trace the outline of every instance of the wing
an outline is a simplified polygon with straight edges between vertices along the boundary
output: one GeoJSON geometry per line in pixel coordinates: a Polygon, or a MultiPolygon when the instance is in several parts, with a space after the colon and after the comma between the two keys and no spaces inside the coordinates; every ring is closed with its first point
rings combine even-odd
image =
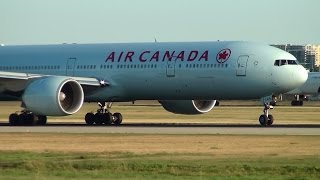
{"type": "MultiPolygon", "coordinates": [[[[26,87],[32,82],[36,80],[50,76],[50,75],[33,74],[12,72],[0,71],[0,94],[7,96],[21,97],[26,87]]],[[[70,78],[76,80],[82,87],[85,95],[87,95],[101,88],[101,87],[105,87],[111,85],[106,81],[98,78],[90,77],[75,77],[61,76],[63,77],[70,78]]]]}

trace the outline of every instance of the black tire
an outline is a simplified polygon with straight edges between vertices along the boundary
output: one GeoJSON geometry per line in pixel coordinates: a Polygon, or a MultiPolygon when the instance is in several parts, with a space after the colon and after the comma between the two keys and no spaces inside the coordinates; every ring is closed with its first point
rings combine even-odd
{"type": "Polygon", "coordinates": [[[19,114],[19,125],[25,125],[25,116],[27,116],[23,113],[21,114],[19,114]]]}
{"type": "Polygon", "coordinates": [[[31,126],[35,124],[35,120],[34,115],[30,113],[31,114],[27,114],[25,115],[24,124],[28,126],[31,126]]]}
{"type": "Polygon", "coordinates": [[[9,119],[9,123],[11,126],[15,126],[19,125],[19,123],[20,119],[18,114],[14,113],[12,114],[10,114],[9,119]]]}
{"type": "Polygon", "coordinates": [[[299,104],[299,106],[303,106],[303,101],[300,101],[299,104]]]}
{"type": "Polygon", "coordinates": [[[39,115],[37,116],[38,120],[37,119],[36,124],[42,126],[46,125],[47,121],[47,117],[43,115],[39,115]]]}
{"type": "Polygon", "coordinates": [[[93,125],[95,121],[94,122],[95,115],[92,113],[87,113],[85,116],[85,121],[87,125],[93,125]]]}
{"type": "Polygon", "coordinates": [[[303,101],[292,101],[291,104],[293,106],[303,106],[303,101]]]}
{"type": "Polygon", "coordinates": [[[266,115],[262,115],[259,117],[259,121],[262,126],[266,126],[268,122],[268,117],[266,115]]]}
{"type": "Polygon", "coordinates": [[[23,126],[29,126],[34,124],[34,118],[32,114],[23,113],[19,115],[19,124],[23,126]]]}
{"type": "Polygon", "coordinates": [[[118,126],[121,125],[123,118],[122,114],[120,113],[114,113],[113,115],[115,118],[114,125],[118,126]]]}
{"type": "Polygon", "coordinates": [[[269,126],[273,124],[274,121],[274,117],[272,115],[268,115],[268,120],[267,125],[269,125],[269,126]]]}
{"type": "Polygon", "coordinates": [[[111,113],[105,113],[103,114],[102,115],[102,119],[103,123],[107,125],[111,125],[112,123],[113,118],[111,113]]]}
{"type": "Polygon", "coordinates": [[[103,114],[101,113],[96,113],[94,116],[94,123],[97,125],[102,125],[103,123],[103,114]]]}
{"type": "Polygon", "coordinates": [[[276,106],[276,101],[271,101],[270,104],[272,106],[276,106]]]}

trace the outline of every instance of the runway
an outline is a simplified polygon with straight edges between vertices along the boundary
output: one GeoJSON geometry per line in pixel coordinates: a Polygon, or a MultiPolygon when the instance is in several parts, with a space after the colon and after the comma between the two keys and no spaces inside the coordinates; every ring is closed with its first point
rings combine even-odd
{"type": "Polygon", "coordinates": [[[258,125],[244,124],[219,124],[187,123],[171,123],[155,124],[138,123],[124,124],[120,126],[88,126],[84,124],[49,124],[45,126],[9,126],[3,123],[4,124],[0,124],[0,133],[72,133],[87,133],[110,134],[192,134],[215,135],[285,135],[320,135],[320,124],[308,125],[285,125],[287,124],[279,125],[275,125],[267,127],[262,127],[258,125]]]}

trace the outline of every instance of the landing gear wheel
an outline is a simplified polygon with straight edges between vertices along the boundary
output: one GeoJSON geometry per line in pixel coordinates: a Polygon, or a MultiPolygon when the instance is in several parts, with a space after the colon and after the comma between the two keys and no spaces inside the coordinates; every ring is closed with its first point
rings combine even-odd
{"type": "Polygon", "coordinates": [[[37,119],[36,124],[41,126],[46,125],[47,121],[47,117],[43,115],[39,115],[37,116],[38,120],[37,119]]]}
{"type": "Polygon", "coordinates": [[[303,101],[295,101],[297,100],[291,102],[292,107],[293,106],[303,106],[303,101]]]}
{"type": "Polygon", "coordinates": [[[23,113],[19,115],[20,124],[22,125],[31,126],[29,125],[34,125],[35,119],[33,114],[31,113],[23,113]]]}
{"type": "Polygon", "coordinates": [[[259,120],[259,122],[262,126],[271,125],[273,124],[274,120],[273,116],[270,113],[269,115],[269,110],[273,109],[273,106],[267,103],[264,103],[264,108],[263,113],[264,114],[260,115],[259,120]]]}
{"type": "Polygon", "coordinates": [[[95,115],[92,113],[87,113],[85,116],[85,121],[87,125],[93,125],[95,121],[94,120],[95,115]]]}
{"type": "Polygon", "coordinates": [[[19,125],[24,126],[41,125],[45,125],[47,122],[47,116],[43,115],[36,115],[30,111],[24,110],[20,112],[22,113],[14,113],[9,116],[9,124],[15,126],[19,125]]]}
{"type": "Polygon", "coordinates": [[[260,115],[259,120],[259,121],[262,126],[266,126],[268,122],[269,119],[268,118],[266,115],[260,115]]]}
{"type": "Polygon", "coordinates": [[[113,118],[111,113],[106,113],[102,114],[102,119],[103,123],[107,125],[111,125],[112,124],[112,120],[113,118]]]}
{"type": "Polygon", "coordinates": [[[15,113],[11,114],[10,113],[9,119],[9,123],[11,126],[15,126],[19,125],[20,122],[19,115],[15,113]]]}
{"type": "Polygon", "coordinates": [[[267,125],[269,125],[269,126],[273,124],[274,120],[274,119],[272,115],[268,115],[268,120],[267,125]]]}
{"type": "Polygon", "coordinates": [[[115,113],[113,114],[108,110],[111,108],[112,104],[112,102],[98,102],[98,104],[100,108],[98,109],[97,110],[95,114],[94,114],[91,112],[86,114],[85,119],[86,124],[89,125],[94,125],[92,124],[100,125],[104,124],[107,125],[111,125],[113,124],[117,126],[121,124],[123,120],[123,116],[119,113],[115,113]]]}
{"type": "Polygon", "coordinates": [[[103,123],[103,114],[99,113],[96,113],[94,116],[94,121],[96,125],[102,125],[103,123]]]}
{"type": "Polygon", "coordinates": [[[115,119],[114,121],[114,125],[119,126],[122,122],[123,117],[122,116],[120,113],[114,113],[113,115],[115,119]]]}

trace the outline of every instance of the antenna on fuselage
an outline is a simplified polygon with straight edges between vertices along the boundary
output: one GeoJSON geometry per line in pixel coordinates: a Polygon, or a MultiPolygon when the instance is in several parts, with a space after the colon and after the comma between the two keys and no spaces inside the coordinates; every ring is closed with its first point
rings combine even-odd
{"type": "Polygon", "coordinates": [[[155,37],[154,39],[155,43],[157,43],[157,39],[155,37]]]}

